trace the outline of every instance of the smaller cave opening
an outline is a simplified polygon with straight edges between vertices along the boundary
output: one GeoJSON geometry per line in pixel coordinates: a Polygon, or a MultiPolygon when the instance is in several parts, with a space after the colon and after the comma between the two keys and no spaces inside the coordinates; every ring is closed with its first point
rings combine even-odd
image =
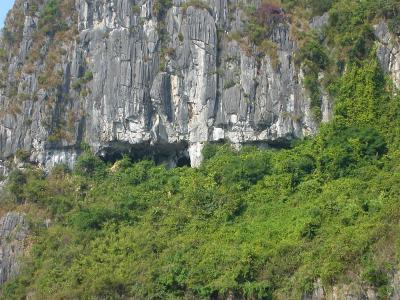
{"type": "Polygon", "coordinates": [[[277,150],[284,149],[291,149],[300,139],[294,137],[288,136],[289,137],[282,138],[278,138],[274,140],[264,141],[253,141],[241,143],[241,146],[251,146],[256,147],[260,149],[273,149],[277,150]]]}
{"type": "Polygon", "coordinates": [[[126,153],[122,152],[118,152],[114,151],[116,152],[104,153],[99,157],[105,162],[109,162],[114,163],[117,161],[122,159],[126,153]]]}
{"type": "Polygon", "coordinates": [[[190,157],[189,157],[185,155],[185,156],[180,157],[177,159],[176,166],[179,167],[186,167],[184,166],[190,167],[191,165],[190,157]]]}

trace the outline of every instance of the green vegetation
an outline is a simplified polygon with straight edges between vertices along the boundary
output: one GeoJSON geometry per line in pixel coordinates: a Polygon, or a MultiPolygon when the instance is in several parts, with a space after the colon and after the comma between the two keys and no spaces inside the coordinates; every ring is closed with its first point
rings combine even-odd
{"type": "Polygon", "coordinates": [[[233,80],[229,80],[224,83],[224,89],[228,89],[235,86],[236,84],[236,82],[232,79],[233,80]]]}
{"type": "Polygon", "coordinates": [[[86,70],[85,73],[71,84],[72,88],[76,90],[80,90],[82,87],[93,79],[93,74],[90,70],[86,70]]]}
{"type": "Polygon", "coordinates": [[[282,6],[278,2],[274,1],[262,1],[259,7],[249,7],[246,9],[248,18],[249,18],[245,32],[245,34],[249,36],[249,40],[256,45],[260,45],[263,40],[270,38],[271,34],[273,30],[276,25],[285,21],[286,17],[282,6]]]}
{"type": "Polygon", "coordinates": [[[45,5],[42,11],[39,21],[39,30],[47,35],[54,35],[58,31],[63,31],[69,28],[66,23],[60,20],[61,14],[59,6],[58,0],[49,0],[45,5]]]}
{"type": "Polygon", "coordinates": [[[333,3],[338,1],[332,0],[285,0],[281,1],[282,4],[282,1],[286,9],[290,11],[295,10],[302,10],[307,11],[307,14],[311,16],[321,15],[326,12],[332,7],[333,3]]]}
{"type": "Polygon", "coordinates": [[[165,15],[169,8],[172,7],[173,2],[171,1],[173,0],[155,0],[153,4],[153,14],[159,18],[162,19],[165,15]]]}
{"type": "Polygon", "coordinates": [[[15,154],[16,158],[21,161],[24,162],[28,160],[30,156],[30,155],[29,151],[27,151],[23,149],[18,149],[15,154]]]}
{"type": "Polygon", "coordinates": [[[182,7],[184,11],[185,14],[188,7],[194,7],[196,7],[195,8],[207,10],[210,14],[212,14],[212,10],[206,2],[202,0],[190,0],[184,3],[183,3],[182,7]]]}
{"type": "MultiPolygon", "coordinates": [[[[228,145],[208,145],[203,152],[205,160],[200,169],[182,168],[168,169],[148,161],[132,162],[126,157],[110,166],[86,151],[81,155],[73,171],[64,166],[58,166],[47,176],[34,167],[12,173],[7,188],[9,202],[35,205],[55,221],[48,230],[33,216],[33,247],[20,276],[5,285],[4,292],[5,299],[19,299],[33,291],[37,299],[88,299],[92,298],[119,299],[130,297],[142,299],[213,298],[230,294],[257,299],[299,299],[301,294],[310,291],[318,278],[327,289],[335,284],[351,282],[369,285],[377,289],[383,300],[388,296],[391,270],[398,268],[400,237],[398,196],[400,192],[400,155],[399,146],[400,97],[393,94],[373,57],[347,66],[347,71],[331,86],[336,99],[335,119],[330,123],[323,125],[316,137],[297,143],[287,150],[260,150],[247,146],[237,153],[228,145]]],[[[325,64],[318,51],[309,51],[310,59],[325,64]]]]}
{"type": "Polygon", "coordinates": [[[71,135],[69,131],[68,133],[68,129],[71,130],[70,128],[65,128],[65,123],[66,122],[62,121],[58,123],[60,124],[54,125],[56,126],[52,131],[52,133],[48,136],[47,141],[51,143],[57,143],[63,141],[71,141],[71,135]]]}
{"type": "MultiPolygon", "coordinates": [[[[275,71],[279,69],[278,68],[280,64],[278,53],[278,47],[276,43],[271,41],[272,40],[264,39],[261,43],[258,48],[261,54],[261,56],[266,55],[270,58],[272,67],[275,71]]],[[[257,58],[260,59],[260,57],[257,58]]]]}
{"type": "Polygon", "coordinates": [[[322,41],[315,36],[314,37],[307,39],[303,47],[301,48],[299,58],[298,58],[302,65],[305,74],[304,79],[304,85],[309,92],[310,95],[312,112],[316,120],[320,121],[322,116],[321,115],[321,108],[322,100],[320,80],[319,75],[326,71],[329,65],[329,59],[325,49],[322,45],[322,41]]]}
{"type": "Polygon", "coordinates": [[[141,7],[138,5],[134,4],[133,6],[132,4],[132,13],[138,15],[139,15],[141,11],[141,7]]]}
{"type": "Polygon", "coordinates": [[[182,42],[184,41],[184,36],[182,32],[179,32],[178,37],[179,41],[182,42]]]}
{"type": "Polygon", "coordinates": [[[5,49],[1,48],[0,49],[0,61],[3,62],[7,61],[8,55],[7,51],[5,49]]]}

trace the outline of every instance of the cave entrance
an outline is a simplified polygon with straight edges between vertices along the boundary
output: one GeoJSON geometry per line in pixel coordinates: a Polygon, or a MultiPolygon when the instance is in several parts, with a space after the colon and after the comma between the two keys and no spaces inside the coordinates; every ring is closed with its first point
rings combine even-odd
{"type": "Polygon", "coordinates": [[[183,156],[178,158],[176,164],[177,167],[183,167],[187,166],[189,167],[191,166],[191,162],[189,157],[185,155],[183,156]]]}
{"type": "Polygon", "coordinates": [[[178,167],[191,166],[191,162],[188,153],[188,146],[187,142],[182,142],[170,144],[163,143],[155,144],[146,143],[136,144],[130,144],[126,142],[111,142],[99,152],[99,156],[103,161],[113,163],[123,158],[123,156],[128,156],[133,162],[137,162],[141,160],[149,159],[155,161],[156,164],[165,164],[169,167],[178,167]]]}

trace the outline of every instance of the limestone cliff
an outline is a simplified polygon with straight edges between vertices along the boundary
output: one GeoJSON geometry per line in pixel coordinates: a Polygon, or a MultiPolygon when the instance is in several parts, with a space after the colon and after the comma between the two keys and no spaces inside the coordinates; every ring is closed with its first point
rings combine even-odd
{"type": "MultiPolygon", "coordinates": [[[[253,43],[235,38],[237,32],[243,32],[248,21],[247,8],[259,6],[260,1],[223,0],[194,1],[174,0],[65,0],[59,2],[59,11],[54,18],[53,0],[17,0],[7,20],[1,43],[0,64],[0,160],[2,165],[20,149],[29,154],[30,161],[48,167],[63,162],[72,165],[80,151],[82,143],[86,143],[96,153],[109,160],[126,153],[134,157],[151,156],[159,161],[196,166],[201,162],[201,150],[205,142],[229,141],[238,146],[248,143],[274,146],[315,133],[318,125],[312,113],[310,96],[304,86],[301,65],[296,59],[298,45],[292,34],[289,18],[281,17],[270,28],[263,56],[256,51],[253,43]]],[[[376,25],[375,34],[379,42],[377,54],[384,70],[390,73],[396,85],[400,87],[398,39],[389,32],[385,22],[376,25]]],[[[324,91],[321,95],[321,120],[330,120],[332,104],[324,91]]],[[[325,15],[313,19],[309,25],[313,30],[325,25],[329,18],[325,15]]],[[[5,169],[0,165],[0,174],[5,174],[5,169]]]]}
{"type": "MultiPolygon", "coordinates": [[[[144,0],[90,0],[62,1],[66,13],[59,16],[61,22],[70,29],[41,37],[38,44],[38,33],[47,32],[42,24],[44,6],[50,1],[18,0],[7,21],[10,28],[18,20],[23,23],[19,38],[14,41],[14,48],[3,45],[7,52],[3,54],[2,85],[0,89],[0,159],[4,160],[12,156],[20,148],[30,153],[30,160],[48,167],[61,162],[72,164],[79,152],[81,143],[85,141],[97,154],[109,157],[124,152],[136,156],[152,154],[159,159],[177,163],[180,158],[188,157],[194,167],[201,162],[201,150],[205,142],[228,140],[237,145],[248,143],[278,144],[286,140],[311,134],[317,130],[310,111],[310,102],[302,83],[302,73],[294,58],[296,43],[291,37],[289,25],[284,21],[275,24],[270,34],[271,53],[262,57],[252,55],[253,45],[245,45],[229,36],[245,27],[246,16],[238,1],[214,0],[204,2],[174,0],[170,6],[162,7],[163,1],[144,0]]],[[[256,0],[247,5],[259,5],[256,0]]]]}

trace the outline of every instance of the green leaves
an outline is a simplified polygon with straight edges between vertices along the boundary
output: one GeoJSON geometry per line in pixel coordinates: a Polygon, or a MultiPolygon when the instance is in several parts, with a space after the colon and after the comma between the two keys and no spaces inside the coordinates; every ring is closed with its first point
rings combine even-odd
{"type": "Polygon", "coordinates": [[[104,176],[105,174],[106,168],[105,170],[105,165],[99,158],[95,156],[91,153],[87,151],[85,151],[78,159],[75,165],[75,170],[74,170],[78,175],[83,176],[104,176]]]}
{"type": "Polygon", "coordinates": [[[53,36],[57,31],[63,31],[69,28],[63,20],[60,20],[61,12],[60,14],[59,4],[58,0],[49,0],[45,5],[40,16],[39,22],[38,26],[40,31],[47,35],[53,36]]]}

